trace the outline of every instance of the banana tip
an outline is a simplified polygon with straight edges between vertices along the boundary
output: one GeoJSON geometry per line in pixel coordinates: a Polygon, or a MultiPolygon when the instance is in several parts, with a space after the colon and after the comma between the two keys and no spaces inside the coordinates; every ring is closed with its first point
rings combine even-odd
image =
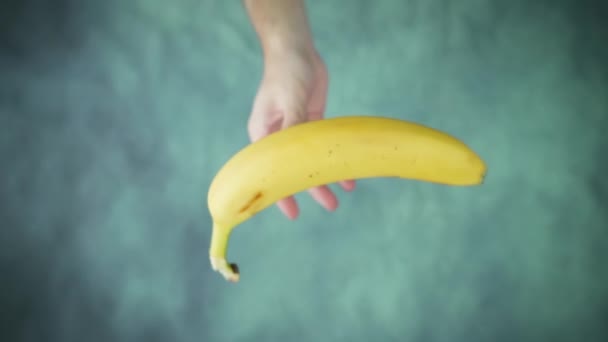
{"type": "Polygon", "coordinates": [[[210,257],[212,269],[215,271],[219,272],[227,281],[235,283],[239,281],[240,275],[239,269],[237,264],[233,263],[229,263],[223,258],[210,257]]]}
{"type": "Polygon", "coordinates": [[[229,265],[230,271],[230,275],[227,277],[228,276],[224,275],[225,279],[231,282],[238,282],[240,278],[240,272],[237,264],[233,263],[232,263],[230,264],[229,265]]]}

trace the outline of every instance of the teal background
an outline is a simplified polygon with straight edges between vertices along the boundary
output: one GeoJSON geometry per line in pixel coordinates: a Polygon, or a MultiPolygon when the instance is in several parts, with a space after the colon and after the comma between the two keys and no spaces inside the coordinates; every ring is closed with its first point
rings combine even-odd
{"type": "Polygon", "coordinates": [[[338,192],[341,207],[334,213],[327,213],[306,195],[298,195],[301,217],[291,223],[274,206],[244,224],[233,235],[229,256],[241,266],[241,282],[231,285],[210,269],[207,254],[211,227],[205,199],[213,174],[235,152],[248,143],[246,123],[262,71],[260,48],[240,1],[200,0],[66,1],[6,1],[0,11],[0,290],[0,327],[5,341],[389,341],[604,341],[608,314],[608,231],[606,164],[608,111],[606,30],[601,24],[606,6],[594,1],[397,1],[307,1],[316,43],[329,68],[330,82],[327,116],[374,114],[411,120],[442,129],[468,142],[486,161],[490,171],[483,187],[451,188],[408,181],[378,179],[360,181],[355,193],[338,192]]]}

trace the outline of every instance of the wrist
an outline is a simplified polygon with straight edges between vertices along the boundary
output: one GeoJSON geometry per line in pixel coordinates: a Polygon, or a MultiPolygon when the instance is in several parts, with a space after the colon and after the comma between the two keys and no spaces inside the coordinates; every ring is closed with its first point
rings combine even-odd
{"type": "Polygon", "coordinates": [[[320,57],[311,39],[302,40],[291,39],[284,37],[269,36],[262,39],[262,46],[264,58],[267,61],[279,60],[287,58],[301,58],[312,62],[314,62],[320,57]]]}
{"type": "Polygon", "coordinates": [[[313,57],[316,53],[308,20],[304,0],[244,0],[245,5],[259,39],[265,57],[270,58],[298,55],[308,57],[313,57]]]}
{"type": "Polygon", "coordinates": [[[287,27],[283,26],[282,29],[271,30],[267,31],[260,35],[261,48],[262,48],[265,62],[282,61],[292,59],[297,59],[311,63],[315,63],[319,56],[310,32],[306,26],[303,25],[295,27],[287,27]]]}

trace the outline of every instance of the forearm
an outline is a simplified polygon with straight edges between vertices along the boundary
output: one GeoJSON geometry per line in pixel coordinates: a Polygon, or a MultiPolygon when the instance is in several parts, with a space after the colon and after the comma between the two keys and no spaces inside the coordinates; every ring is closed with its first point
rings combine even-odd
{"type": "Polygon", "coordinates": [[[305,4],[305,0],[243,0],[245,6],[252,24],[259,38],[263,52],[266,57],[279,54],[286,50],[296,50],[302,53],[314,53],[314,46],[308,21],[305,4]]]}

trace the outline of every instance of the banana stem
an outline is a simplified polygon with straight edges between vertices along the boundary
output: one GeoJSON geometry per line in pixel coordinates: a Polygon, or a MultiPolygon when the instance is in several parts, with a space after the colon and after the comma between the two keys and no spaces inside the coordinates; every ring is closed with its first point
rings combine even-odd
{"type": "Polygon", "coordinates": [[[234,282],[239,282],[239,272],[237,264],[229,264],[226,259],[227,247],[231,232],[231,229],[227,229],[214,223],[212,231],[211,242],[209,253],[212,269],[220,273],[227,281],[234,282]]]}

